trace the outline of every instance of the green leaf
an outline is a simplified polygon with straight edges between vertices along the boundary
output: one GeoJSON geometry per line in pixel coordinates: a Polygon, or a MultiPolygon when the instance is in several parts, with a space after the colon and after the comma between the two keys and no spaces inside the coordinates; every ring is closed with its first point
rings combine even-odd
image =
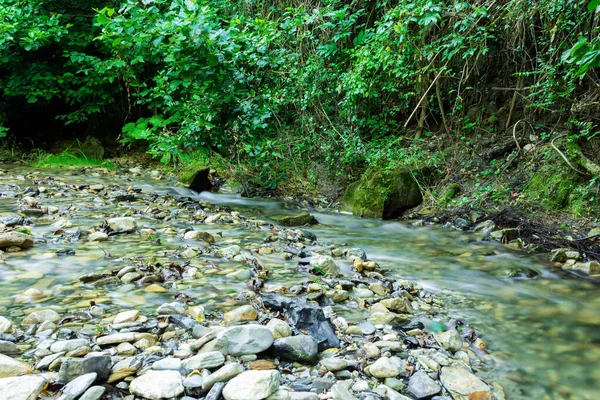
{"type": "Polygon", "coordinates": [[[591,0],[588,4],[588,11],[590,12],[594,12],[600,3],[600,0],[591,0]]]}

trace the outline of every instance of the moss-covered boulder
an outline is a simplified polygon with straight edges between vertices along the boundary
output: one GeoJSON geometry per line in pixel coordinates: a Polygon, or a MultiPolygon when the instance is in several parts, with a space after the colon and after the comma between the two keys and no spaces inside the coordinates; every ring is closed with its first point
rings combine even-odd
{"type": "Polygon", "coordinates": [[[105,154],[105,149],[99,139],[92,136],[88,136],[85,140],[81,146],[81,151],[87,159],[102,160],[105,154]]]}
{"type": "Polygon", "coordinates": [[[374,167],[367,170],[363,175],[360,180],[349,185],[341,201],[342,205],[342,210],[351,212],[355,215],[363,217],[387,219],[397,217],[407,210],[417,206],[422,203],[422,195],[420,189],[411,172],[407,169],[386,170],[374,167]]]}
{"type": "Polygon", "coordinates": [[[287,216],[274,218],[278,223],[284,226],[291,227],[296,226],[313,225],[318,224],[318,222],[313,215],[306,212],[300,214],[295,216],[287,216]]]}

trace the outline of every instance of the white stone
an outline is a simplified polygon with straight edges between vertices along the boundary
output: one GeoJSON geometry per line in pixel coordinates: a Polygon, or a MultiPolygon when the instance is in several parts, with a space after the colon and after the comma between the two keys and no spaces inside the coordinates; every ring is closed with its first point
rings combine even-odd
{"type": "Polygon", "coordinates": [[[224,356],[221,352],[217,351],[210,351],[212,352],[201,353],[197,355],[184,360],[183,360],[182,364],[183,368],[190,371],[203,369],[205,368],[209,369],[213,368],[218,367],[224,364],[225,360],[224,356]]]}
{"type": "Polygon", "coordinates": [[[139,311],[135,310],[129,310],[127,311],[123,311],[116,315],[114,321],[113,319],[113,324],[117,324],[136,321],[139,316],[139,311]]]}
{"type": "Polygon", "coordinates": [[[0,316],[0,334],[5,333],[12,333],[13,331],[13,329],[12,322],[8,319],[2,316],[0,316]]]}
{"type": "Polygon", "coordinates": [[[113,218],[108,220],[107,222],[112,231],[117,232],[129,233],[135,231],[137,228],[137,224],[134,218],[130,217],[121,217],[117,218],[113,218]]]}
{"type": "Polygon", "coordinates": [[[0,399],[21,400],[35,400],[44,388],[46,381],[41,375],[32,375],[28,376],[24,376],[4,378],[0,379],[0,399]]]}
{"type": "Polygon", "coordinates": [[[108,240],[109,236],[106,233],[102,232],[92,232],[88,237],[89,240],[92,241],[96,241],[101,242],[99,241],[104,241],[108,240]]]}
{"type": "Polygon", "coordinates": [[[282,320],[277,318],[272,318],[266,326],[269,329],[273,335],[274,339],[277,339],[290,336],[292,335],[292,330],[289,324],[282,320]]]}
{"type": "Polygon", "coordinates": [[[273,343],[273,336],[270,330],[262,325],[251,324],[232,327],[220,332],[217,336],[216,346],[228,354],[238,356],[252,354],[256,354],[268,349],[273,343]]]}
{"type": "Polygon", "coordinates": [[[266,371],[247,371],[237,376],[228,382],[223,391],[223,395],[226,400],[261,400],[266,398],[279,389],[280,373],[274,370],[266,371]]]}
{"type": "Polygon", "coordinates": [[[0,354],[0,378],[24,375],[32,373],[32,368],[28,364],[5,355],[0,354]]]}
{"type": "Polygon", "coordinates": [[[155,371],[151,370],[133,380],[130,385],[130,391],[133,395],[147,398],[152,400],[167,399],[179,396],[184,392],[184,388],[182,384],[182,377],[180,373],[176,371],[155,371]]]}

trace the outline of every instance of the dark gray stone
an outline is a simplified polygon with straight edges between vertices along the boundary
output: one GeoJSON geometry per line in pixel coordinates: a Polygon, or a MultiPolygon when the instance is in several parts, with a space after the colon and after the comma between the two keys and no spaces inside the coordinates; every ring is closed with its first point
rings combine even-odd
{"type": "Polygon", "coordinates": [[[111,358],[108,356],[92,356],[94,357],[82,358],[67,358],[62,364],[56,380],[59,383],[65,384],[82,375],[96,372],[98,381],[106,381],[110,374],[111,370],[111,358]]]}

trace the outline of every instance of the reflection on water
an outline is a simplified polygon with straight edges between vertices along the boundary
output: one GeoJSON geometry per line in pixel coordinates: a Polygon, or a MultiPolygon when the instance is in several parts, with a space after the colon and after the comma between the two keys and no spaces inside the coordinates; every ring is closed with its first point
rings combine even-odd
{"type": "MultiPolygon", "coordinates": [[[[509,399],[597,399],[600,388],[600,284],[575,277],[554,268],[542,257],[514,252],[499,244],[479,241],[472,235],[436,227],[415,228],[401,223],[363,219],[337,213],[314,213],[321,224],[310,229],[325,243],[363,247],[372,259],[396,276],[414,280],[443,300],[452,315],[469,323],[485,340],[492,355],[485,357],[480,375],[501,381],[509,399]]],[[[120,269],[141,257],[150,262],[171,263],[170,252],[185,244],[173,234],[158,234],[159,238],[130,235],[98,245],[83,241],[71,243],[48,224],[37,224],[31,228],[36,237],[43,236],[47,242],[21,254],[3,254],[5,263],[0,265],[0,312],[17,319],[39,304],[70,309],[86,308],[91,300],[113,307],[134,307],[152,310],[159,304],[172,299],[174,291],[147,292],[132,285],[125,285],[109,290],[91,288],[79,283],[77,278],[86,273],[120,269]],[[43,291],[43,297],[25,300],[20,294],[32,287],[43,291]],[[56,257],[56,251],[74,249],[75,256],[56,257]]],[[[246,199],[234,194],[195,193],[168,183],[141,179],[109,178],[98,174],[72,175],[64,173],[53,175],[56,181],[64,181],[64,197],[41,198],[44,205],[59,206],[59,213],[69,217],[74,226],[66,232],[97,226],[110,215],[135,214],[149,206],[143,196],[153,192],[229,206],[247,216],[255,216],[264,220],[292,212],[278,202],[258,199],[246,199]],[[141,201],[116,205],[69,189],[68,184],[114,184],[142,189],[141,201]]],[[[247,285],[225,276],[239,265],[200,257],[191,263],[203,268],[204,276],[175,284],[178,291],[201,300],[208,310],[218,309],[247,285]],[[217,266],[213,269],[206,267],[212,263],[217,266]]],[[[264,265],[271,267],[273,282],[300,283],[308,276],[297,272],[294,261],[285,261],[276,254],[258,256],[264,265]]],[[[213,225],[202,228],[222,236],[221,242],[260,245],[263,235],[239,226],[213,225]]],[[[51,173],[4,167],[9,173],[1,177],[0,185],[17,184],[23,189],[51,173]],[[14,177],[17,172],[37,175],[14,177]]],[[[175,218],[166,222],[144,217],[140,212],[136,217],[140,226],[184,228],[192,222],[175,218]]],[[[0,213],[17,211],[16,198],[0,197],[0,213]]],[[[339,311],[350,319],[360,318],[351,308],[339,311]]],[[[166,201],[163,207],[171,213],[178,211],[166,201]]]]}

